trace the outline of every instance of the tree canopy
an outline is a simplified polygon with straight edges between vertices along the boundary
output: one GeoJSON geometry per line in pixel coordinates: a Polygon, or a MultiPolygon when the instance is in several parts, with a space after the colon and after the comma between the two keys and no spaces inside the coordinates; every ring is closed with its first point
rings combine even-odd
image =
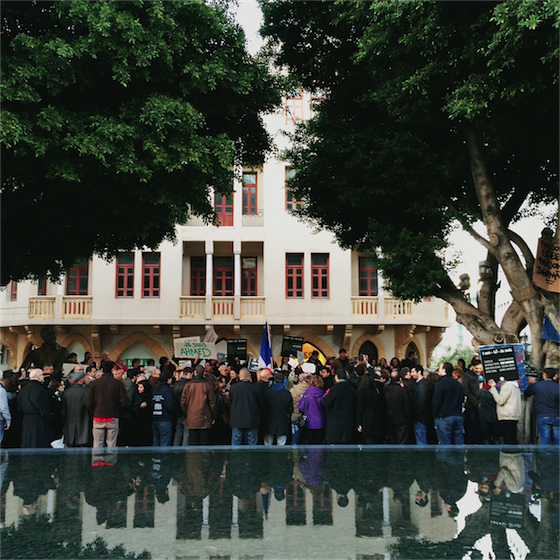
{"type": "MultiPolygon", "coordinates": [[[[533,324],[533,339],[544,314],[540,293],[523,300],[532,282],[513,244],[520,246],[524,255],[531,254],[526,244],[509,230],[509,225],[535,204],[558,201],[558,2],[409,2],[375,1],[299,2],[262,0],[268,55],[306,89],[325,92],[314,118],[298,127],[286,156],[298,171],[290,185],[303,201],[301,216],[334,233],[342,246],[372,253],[396,297],[418,299],[433,294],[451,303],[462,321],[481,344],[515,338],[523,324],[533,324]],[[490,258],[500,264],[514,294],[515,320],[499,327],[494,321],[493,310],[473,308],[448,276],[452,265],[442,257],[452,230],[459,223],[489,251],[490,258]],[[484,221],[489,236],[480,236],[471,226],[478,220],[484,221]],[[488,239],[495,233],[498,244],[495,248],[488,239]]],[[[559,325],[557,314],[548,306],[547,311],[559,325]]]]}
{"type": "Polygon", "coordinates": [[[235,165],[260,163],[271,145],[260,115],[273,109],[281,99],[277,82],[264,63],[246,53],[244,32],[232,19],[226,2],[185,1],[133,1],[2,2],[1,130],[2,168],[2,286],[10,280],[58,276],[77,261],[95,254],[108,258],[144,246],[155,248],[163,239],[174,239],[176,223],[185,223],[191,211],[209,217],[213,211],[208,196],[210,186],[222,193],[231,192],[235,165]]]}

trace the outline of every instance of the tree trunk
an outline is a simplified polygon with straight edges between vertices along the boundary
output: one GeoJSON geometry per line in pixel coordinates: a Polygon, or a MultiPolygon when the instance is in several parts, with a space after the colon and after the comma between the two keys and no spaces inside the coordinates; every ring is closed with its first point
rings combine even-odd
{"type": "Polygon", "coordinates": [[[508,230],[501,214],[500,206],[490,180],[475,131],[471,128],[467,128],[466,133],[467,143],[474,185],[480,205],[482,216],[488,235],[488,248],[496,258],[502,269],[510,287],[513,298],[518,304],[523,312],[531,333],[533,351],[531,355],[531,362],[538,367],[542,367],[544,360],[544,356],[542,340],[542,325],[544,314],[544,307],[519,257],[512,244],[508,230]]]}

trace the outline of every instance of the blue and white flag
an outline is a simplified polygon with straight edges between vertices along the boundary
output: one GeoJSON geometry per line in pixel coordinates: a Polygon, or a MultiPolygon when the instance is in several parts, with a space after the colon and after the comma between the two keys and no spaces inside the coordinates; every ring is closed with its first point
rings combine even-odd
{"type": "Polygon", "coordinates": [[[266,322],[265,325],[259,358],[258,359],[258,368],[272,367],[272,353],[270,331],[268,326],[268,322],[266,322]]]}

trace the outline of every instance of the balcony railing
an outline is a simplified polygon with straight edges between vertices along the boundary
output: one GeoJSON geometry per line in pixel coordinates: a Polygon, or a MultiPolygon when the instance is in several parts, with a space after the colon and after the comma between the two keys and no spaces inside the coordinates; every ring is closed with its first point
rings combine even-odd
{"type": "Polygon", "coordinates": [[[55,304],[56,298],[48,296],[40,296],[38,297],[31,297],[29,300],[29,319],[55,319],[55,304]]]}
{"type": "Polygon", "coordinates": [[[378,297],[352,297],[352,311],[353,315],[358,315],[362,316],[365,315],[371,317],[378,317],[378,297]]]}
{"type": "Polygon", "coordinates": [[[204,222],[204,219],[200,216],[195,215],[191,215],[188,220],[184,225],[187,226],[199,226],[199,227],[208,225],[204,222]]]}
{"type": "Polygon", "coordinates": [[[181,297],[180,302],[180,317],[184,318],[188,317],[193,318],[204,318],[205,314],[205,297],[181,297]]]}
{"type": "Polygon", "coordinates": [[[385,318],[412,318],[412,313],[413,305],[411,301],[405,301],[394,298],[385,298],[384,302],[385,308],[385,318]]]}
{"type": "Polygon", "coordinates": [[[261,297],[241,297],[241,318],[259,318],[264,317],[265,309],[265,298],[261,297]]]}
{"type": "Polygon", "coordinates": [[[258,209],[255,214],[242,215],[242,227],[260,227],[264,226],[264,212],[262,209],[258,209]]]}
{"type": "Polygon", "coordinates": [[[214,318],[222,318],[229,317],[233,316],[234,310],[234,297],[223,297],[221,298],[212,298],[212,314],[214,318]]]}
{"type": "Polygon", "coordinates": [[[92,310],[92,296],[63,296],[62,301],[62,319],[84,319],[91,318],[92,310]]]}

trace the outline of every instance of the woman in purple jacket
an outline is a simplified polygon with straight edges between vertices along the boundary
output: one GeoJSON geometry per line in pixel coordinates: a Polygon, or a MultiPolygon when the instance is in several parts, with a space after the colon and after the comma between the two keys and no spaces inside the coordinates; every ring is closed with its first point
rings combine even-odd
{"type": "Polygon", "coordinates": [[[307,416],[307,422],[305,430],[305,441],[309,444],[318,444],[323,443],[325,435],[326,417],[325,409],[323,404],[325,393],[323,389],[323,380],[321,376],[317,375],[312,375],[309,383],[309,387],[300,399],[298,406],[299,411],[307,416]]]}

